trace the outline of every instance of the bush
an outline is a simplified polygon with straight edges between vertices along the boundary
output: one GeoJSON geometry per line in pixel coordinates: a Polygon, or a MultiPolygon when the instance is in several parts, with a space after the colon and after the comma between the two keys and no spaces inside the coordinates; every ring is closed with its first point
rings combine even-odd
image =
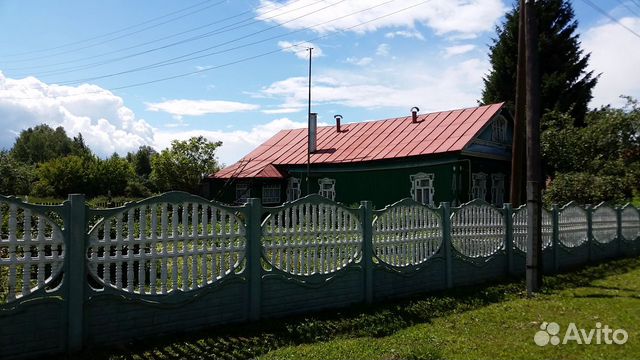
{"type": "Polygon", "coordinates": [[[610,202],[620,204],[625,203],[627,199],[632,196],[632,185],[630,179],[623,177],[597,175],[581,172],[574,172],[565,174],[558,174],[548,187],[544,197],[544,201],[546,205],[550,205],[554,203],[561,205],[573,200],[581,204],[591,204],[595,205],[601,202],[610,202]]]}

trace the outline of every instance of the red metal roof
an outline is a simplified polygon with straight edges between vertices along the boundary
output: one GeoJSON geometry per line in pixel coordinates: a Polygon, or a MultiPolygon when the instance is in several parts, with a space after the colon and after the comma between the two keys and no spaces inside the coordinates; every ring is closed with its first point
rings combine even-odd
{"type": "MultiPolygon", "coordinates": [[[[317,127],[317,151],[311,155],[311,164],[331,164],[361,162],[461,151],[489,122],[502,109],[503,103],[476,107],[419,115],[416,123],[411,122],[411,117],[404,117],[357,123],[343,124],[339,134],[334,126],[317,127]]],[[[217,178],[283,178],[282,173],[273,165],[302,165],[307,163],[307,128],[281,131],[234,164],[223,169],[210,177],[217,178]]]]}

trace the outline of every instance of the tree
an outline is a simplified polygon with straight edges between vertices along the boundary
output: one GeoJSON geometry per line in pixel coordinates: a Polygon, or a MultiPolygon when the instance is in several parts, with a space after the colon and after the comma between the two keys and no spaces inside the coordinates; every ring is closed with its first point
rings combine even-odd
{"type": "Polygon", "coordinates": [[[92,194],[91,187],[92,172],[94,171],[96,159],[71,155],[69,156],[56,158],[44,163],[40,164],[37,171],[39,180],[34,186],[33,193],[38,196],[50,196],[65,197],[71,193],[79,193],[92,194]]]}
{"type": "Polygon", "coordinates": [[[129,183],[135,180],[135,174],[132,166],[127,160],[118,156],[118,154],[113,154],[110,158],[98,161],[95,164],[94,170],[91,175],[91,188],[88,190],[95,195],[101,195],[110,194],[114,196],[119,196],[124,195],[129,183]]]}
{"type": "Polygon", "coordinates": [[[195,193],[199,192],[199,185],[204,175],[216,172],[219,168],[219,164],[215,157],[215,152],[218,147],[222,145],[222,142],[211,142],[202,136],[197,137],[193,137],[185,141],[173,140],[170,149],[166,149],[156,156],[152,158],[152,166],[151,179],[158,191],[180,190],[195,193]]]}
{"type": "Polygon", "coordinates": [[[127,155],[127,159],[133,166],[137,175],[142,178],[147,179],[151,173],[151,158],[158,154],[152,147],[145,145],[140,147],[135,153],[129,152],[127,155]]]}
{"type": "MultiPolygon", "coordinates": [[[[573,9],[569,0],[539,0],[535,2],[539,23],[539,38],[541,89],[541,104],[543,112],[556,111],[569,114],[573,118],[575,126],[583,126],[588,104],[592,97],[592,90],[599,78],[587,69],[590,54],[585,55],[581,49],[577,29],[578,24],[574,17],[573,9]]],[[[496,27],[497,35],[490,47],[490,56],[491,70],[484,80],[484,88],[482,92],[482,103],[489,103],[506,101],[510,107],[514,105],[517,69],[519,8],[515,6],[507,15],[501,27],[496,27]]]]}
{"type": "Polygon", "coordinates": [[[16,160],[26,164],[39,164],[57,158],[66,156],[71,154],[74,148],[74,143],[67,135],[63,127],[59,127],[54,130],[46,124],[42,124],[22,131],[16,141],[12,149],[12,155],[16,160]]]}
{"type": "Polygon", "coordinates": [[[0,179],[0,194],[5,195],[26,195],[30,193],[32,183],[35,181],[36,175],[34,166],[21,163],[17,161],[7,151],[0,151],[0,179]]]}

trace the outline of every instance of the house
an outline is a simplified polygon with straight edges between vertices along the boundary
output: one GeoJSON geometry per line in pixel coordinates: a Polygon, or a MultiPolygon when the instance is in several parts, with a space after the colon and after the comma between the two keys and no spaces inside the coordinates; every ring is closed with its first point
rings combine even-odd
{"type": "Polygon", "coordinates": [[[456,205],[478,197],[498,206],[507,201],[513,123],[509,112],[500,103],[476,107],[418,115],[418,108],[413,108],[410,116],[374,121],[340,124],[341,117],[337,116],[335,125],[281,131],[237,162],[209,176],[205,185],[205,195],[226,203],[242,203],[249,197],[261,198],[266,207],[293,200],[311,193],[316,193],[349,206],[370,199],[378,209],[408,196],[424,204],[437,204],[443,201],[449,201],[456,205]],[[307,164],[309,131],[316,148],[309,156],[309,168],[307,164]]]}

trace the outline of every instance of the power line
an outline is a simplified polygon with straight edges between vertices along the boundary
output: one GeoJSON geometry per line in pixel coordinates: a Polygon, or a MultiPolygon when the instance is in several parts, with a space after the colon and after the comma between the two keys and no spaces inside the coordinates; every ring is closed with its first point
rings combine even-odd
{"type": "Polygon", "coordinates": [[[597,11],[601,13],[613,21],[637,37],[640,38],[640,34],[622,23],[616,18],[611,15],[607,12],[598,6],[590,0],[581,0],[584,2],[588,5],[590,6],[597,11]]]}
{"type": "MultiPolygon", "coordinates": [[[[124,28],[89,38],[48,48],[41,49],[15,54],[6,54],[2,57],[14,57],[36,53],[40,53],[63,48],[95,40],[129,30],[179,13],[198,7],[211,1],[212,0],[205,0],[194,5],[166,14],[150,19],[140,23],[128,26],[124,28]]],[[[196,11],[195,12],[201,11],[209,8],[215,6],[225,3],[227,1],[219,1],[219,2],[196,11]]],[[[121,38],[130,35],[123,35],[117,38],[121,38]]],[[[30,59],[15,60],[18,61],[25,61],[30,59]]],[[[79,48],[71,51],[81,50],[79,48]]],[[[135,34],[141,31],[137,31],[133,33],[135,34]]],[[[106,41],[112,41],[111,39],[106,41]]]]}
{"type": "Polygon", "coordinates": [[[622,0],[617,0],[620,4],[626,8],[632,13],[636,16],[640,16],[634,9],[629,6],[628,6],[626,2],[622,0]]]}
{"type": "MultiPolygon", "coordinates": [[[[262,21],[258,20],[241,25],[230,27],[247,21],[248,18],[235,24],[231,24],[200,35],[185,39],[158,47],[116,58],[94,63],[76,66],[55,70],[41,72],[39,76],[46,75],[59,75],[92,68],[150,53],[194,41],[246,27],[262,21]]],[[[249,34],[203,50],[204,51],[253,36],[281,26],[286,23],[292,21],[314,14],[318,9],[291,20],[249,34]]],[[[318,1],[266,18],[270,19],[320,3],[325,0],[318,0],[318,1]]],[[[341,1],[329,5],[319,10],[321,10],[347,0],[340,0],[341,1]]],[[[188,56],[199,52],[194,52],[180,57],[188,56]]],[[[178,58],[172,58],[165,61],[170,61],[178,58]]]]}
{"type": "MultiPolygon", "coordinates": [[[[135,83],[98,91],[84,92],[80,94],[55,96],[55,98],[68,97],[90,94],[96,94],[137,87],[170,80],[178,78],[190,76],[234,65],[289,50],[302,45],[307,42],[316,41],[330,36],[334,34],[327,34],[315,37],[289,46],[258,54],[238,59],[233,61],[199,70],[179,74],[147,81],[135,83]]],[[[380,16],[337,31],[343,33],[356,28],[379,20],[414,8],[427,3],[432,0],[425,0],[420,2],[380,16]]],[[[5,100],[30,100],[38,98],[10,98],[4,97],[5,100]]],[[[299,51],[293,51],[296,53],[308,50],[304,49],[299,51]]],[[[333,21],[340,19],[336,17],[333,21]]]]}
{"type": "MultiPolygon", "coordinates": [[[[252,13],[254,10],[248,10],[238,14],[228,17],[193,28],[184,31],[134,45],[86,57],[73,60],[47,64],[38,66],[34,66],[15,68],[5,68],[5,70],[13,71],[18,70],[27,70],[41,68],[45,68],[58,65],[63,65],[82,61],[129,50],[172,38],[191,32],[195,31],[239,17],[248,13],[252,13]]],[[[165,47],[180,45],[187,42],[201,39],[212,35],[216,35],[227,31],[220,31],[236,25],[251,21],[249,24],[230,29],[228,30],[233,30],[242,27],[251,25],[260,22],[260,20],[253,21],[253,15],[251,17],[216,29],[209,32],[185,39],[179,42],[175,42],[164,46],[147,50],[152,51],[167,48],[165,47]]],[[[106,63],[118,61],[124,58],[117,58],[106,61],[86,64],[42,72],[39,75],[55,73],[56,75],[60,71],[72,69],[84,70],[94,66],[98,66],[106,63]]],[[[281,9],[283,6],[264,12],[266,14],[281,9]]],[[[302,0],[295,0],[287,4],[287,6],[300,1],[302,0]]],[[[130,54],[129,57],[136,56],[143,53],[130,54]]],[[[308,6],[324,1],[320,0],[307,6],[308,6]]],[[[255,9],[256,10],[268,6],[264,5],[255,9]]],[[[304,8],[305,6],[291,11],[295,11],[304,8]]]]}

